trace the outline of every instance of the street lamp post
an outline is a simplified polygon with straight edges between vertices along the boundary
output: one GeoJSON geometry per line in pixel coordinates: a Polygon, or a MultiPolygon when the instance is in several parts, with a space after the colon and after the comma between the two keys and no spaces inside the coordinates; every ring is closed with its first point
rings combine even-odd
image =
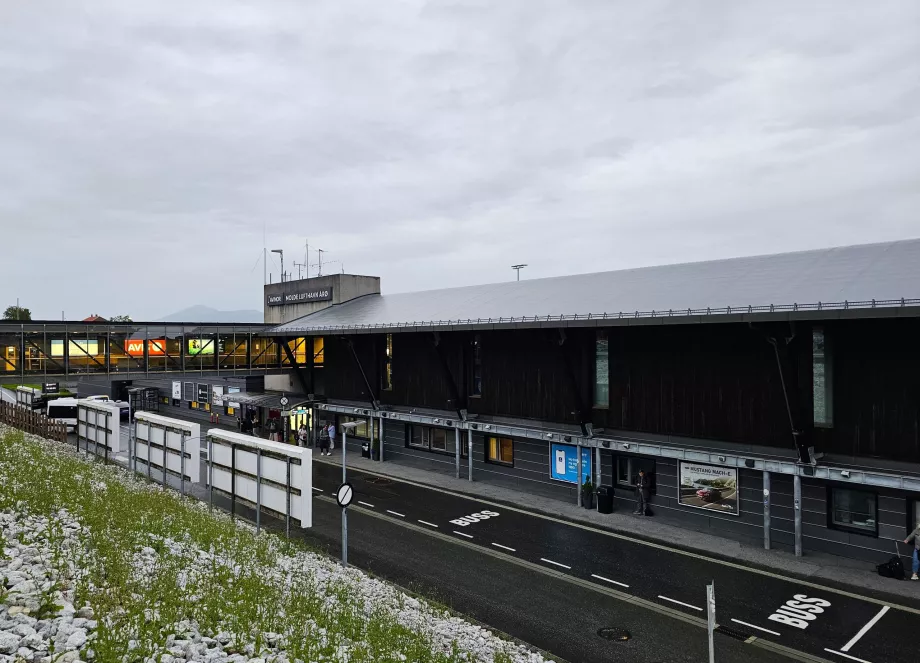
{"type": "Polygon", "coordinates": [[[347,532],[347,509],[352,497],[353,493],[347,483],[346,478],[346,453],[347,431],[356,427],[357,422],[348,422],[341,425],[342,468],[342,484],[337,492],[337,499],[342,509],[342,560],[343,566],[347,566],[347,547],[348,543],[347,532]]]}

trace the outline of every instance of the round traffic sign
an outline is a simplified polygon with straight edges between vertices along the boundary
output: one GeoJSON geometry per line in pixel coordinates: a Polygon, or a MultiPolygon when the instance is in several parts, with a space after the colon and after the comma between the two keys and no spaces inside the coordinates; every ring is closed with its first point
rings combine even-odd
{"type": "Polygon", "coordinates": [[[280,403],[283,407],[284,406],[288,405],[289,401],[289,400],[286,396],[282,396],[280,400],[280,403]]]}
{"type": "Polygon", "coordinates": [[[340,507],[348,507],[352,500],[354,495],[352,485],[346,482],[339,486],[336,492],[336,500],[340,507]]]}

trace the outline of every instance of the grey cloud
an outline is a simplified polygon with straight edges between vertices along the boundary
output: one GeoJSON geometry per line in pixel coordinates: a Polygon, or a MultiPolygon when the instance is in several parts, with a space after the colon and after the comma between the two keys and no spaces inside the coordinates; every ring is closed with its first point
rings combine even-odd
{"type": "MultiPolygon", "coordinates": [[[[85,285],[65,297],[73,317],[94,312],[154,317],[197,303],[233,310],[259,306],[263,224],[271,247],[282,247],[301,260],[305,238],[354,272],[380,274],[387,292],[512,278],[511,263],[527,262],[527,277],[915,236],[920,160],[920,5],[909,0],[875,3],[744,3],[527,0],[381,3],[364,0],[325,2],[206,0],[197,3],[33,0],[0,9],[0,225],[7,245],[41,248],[48,275],[85,285]],[[136,275],[156,284],[139,299],[132,288],[112,287],[136,275]]],[[[60,290],[37,279],[0,280],[0,305],[18,296],[40,314],[56,318],[62,306],[60,290]]],[[[24,250],[5,255],[10,271],[29,273],[36,255],[24,250]]]]}

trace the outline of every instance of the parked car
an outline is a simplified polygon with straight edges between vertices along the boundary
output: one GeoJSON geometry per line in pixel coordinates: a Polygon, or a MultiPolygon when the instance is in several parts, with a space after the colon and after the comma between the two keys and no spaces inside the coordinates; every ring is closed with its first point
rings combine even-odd
{"type": "Polygon", "coordinates": [[[695,491],[698,497],[705,502],[714,502],[721,499],[721,490],[714,488],[706,487],[695,491]]]}

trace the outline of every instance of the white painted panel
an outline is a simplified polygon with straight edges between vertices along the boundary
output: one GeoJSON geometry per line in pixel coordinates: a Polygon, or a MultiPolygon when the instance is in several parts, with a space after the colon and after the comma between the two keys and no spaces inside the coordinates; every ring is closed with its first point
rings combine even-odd
{"type": "Polygon", "coordinates": [[[185,480],[197,484],[200,479],[200,425],[147,412],[136,412],[137,423],[136,430],[137,434],[136,457],[145,461],[148,457],[148,449],[145,440],[156,446],[149,449],[151,467],[162,467],[165,447],[166,459],[166,467],[177,474],[182,470],[183,464],[181,455],[183,431],[185,435],[185,453],[184,470],[185,480]]]}
{"type": "Polygon", "coordinates": [[[227,470],[215,466],[212,471],[212,481],[214,487],[229,493],[231,491],[232,483],[231,473],[227,470]]]}
{"type": "MultiPolygon", "coordinates": [[[[300,489],[301,496],[292,495],[290,505],[291,519],[298,520],[303,528],[312,527],[312,450],[275,442],[271,442],[229,431],[213,429],[207,434],[212,446],[213,482],[214,487],[230,492],[231,486],[230,466],[232,461],[230,444],[236,445],[235,469],[253,475],[258,473],[257,450],[300,460],[302,464],[290,464],[290,481],[292,488],[300,489]]],[[[281,513],[286,513],[287,501],[284,488],[263,482],[261,490],[261,504],[281,513]]],[[[287,479],[287,460],[270,458],[263,455],[261,461],[261,474],[264,480],[270,480],[283,485],[287,479]]],[[[257,501],[256,477],[237,474],[235,485],[236,496],[253,503],[257,501]]]]}

